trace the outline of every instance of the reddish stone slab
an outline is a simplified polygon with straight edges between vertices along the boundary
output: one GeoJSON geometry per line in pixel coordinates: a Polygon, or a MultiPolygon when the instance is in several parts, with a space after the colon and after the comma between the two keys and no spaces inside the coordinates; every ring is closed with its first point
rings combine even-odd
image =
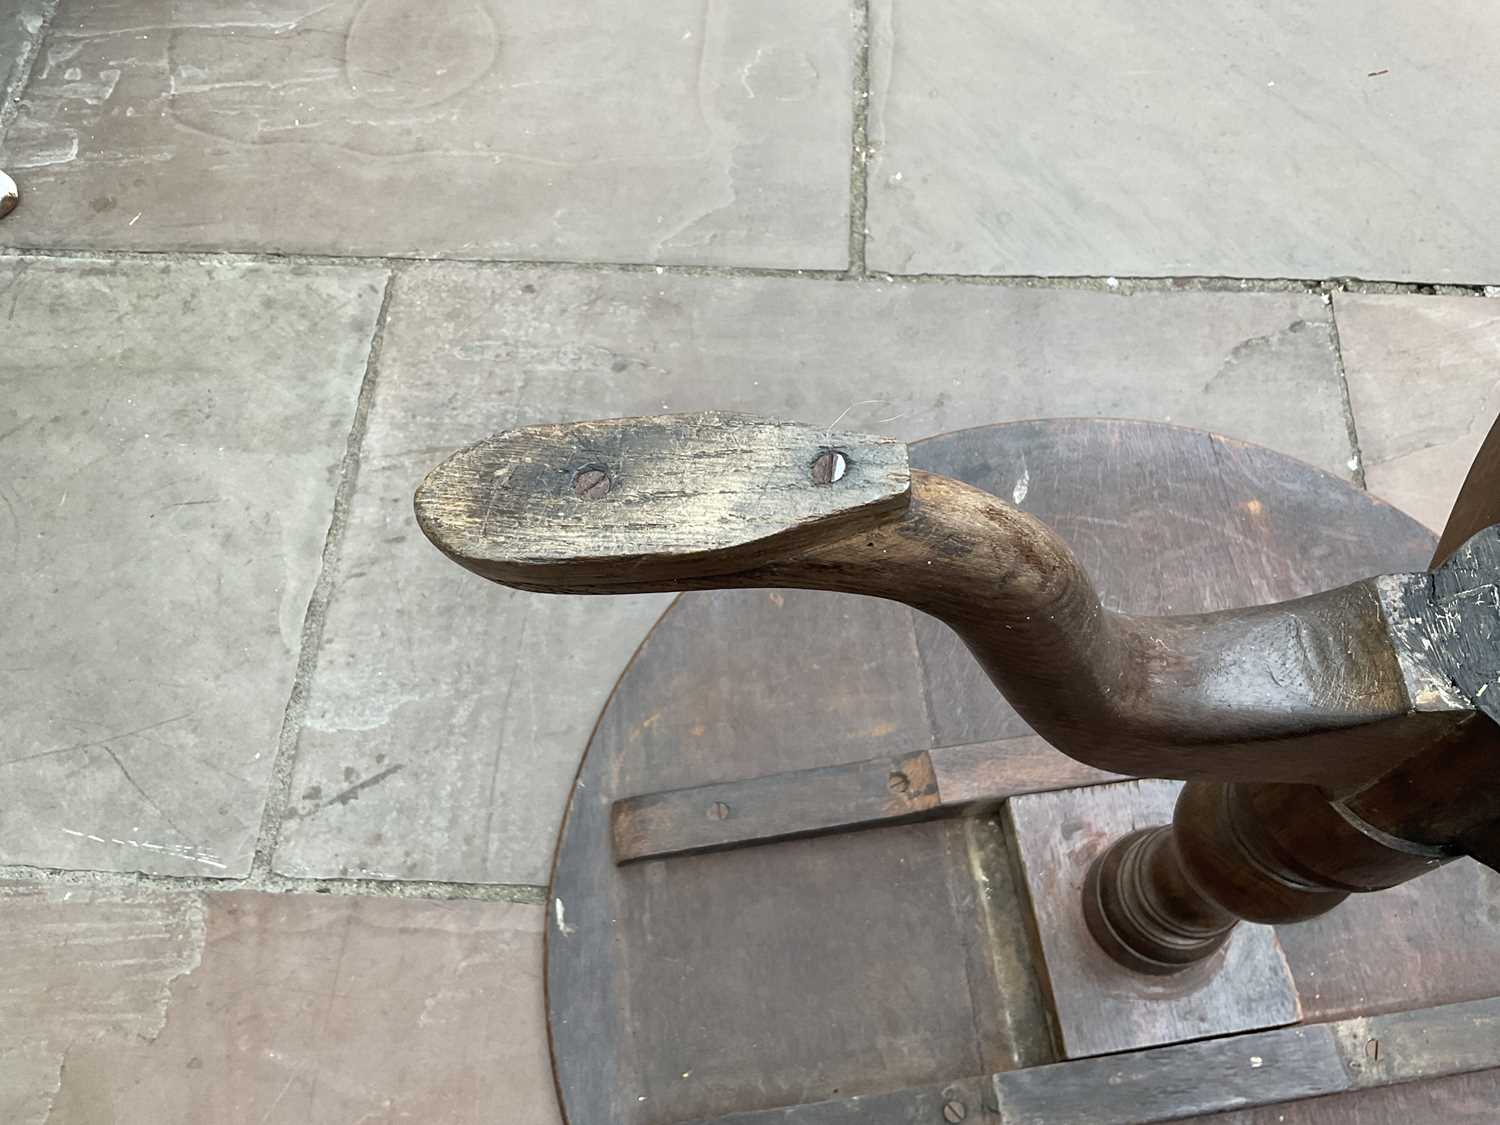
{"type": "Polygon", "coordinates": [[[419,1121],[461,1125],[510,1121],[541,1125],[558,1120],[548,1061],[540,980],[543,909],[529,904],[363,897],[12,887],[0,905],[0,938],[8,954],[0,968],[0,1119],[15,1125],[141,1125],[243,1122],[290,1125],[419,1121]]]}

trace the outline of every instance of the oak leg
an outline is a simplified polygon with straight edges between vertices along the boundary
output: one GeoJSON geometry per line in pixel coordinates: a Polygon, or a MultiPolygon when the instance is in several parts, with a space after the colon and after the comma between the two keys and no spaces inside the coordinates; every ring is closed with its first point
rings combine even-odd
{"type": "Polygon", "coordinates": [[[1239,920],[1276,924],[1302,921],[1332,910],[1350,893],[1390,887],[1440,866],[1450,857],[1435,849],[1396,840],[1362,823],[1311,785],[1190,782],[1182,790],[1170,825],[1140,830],[1115,841],[1092,865],[1084,889],[1084,912],[1092,936],[1117,962],[1134,971],[1160,975],[1176,972],[1215,954],[1239,920]]]}

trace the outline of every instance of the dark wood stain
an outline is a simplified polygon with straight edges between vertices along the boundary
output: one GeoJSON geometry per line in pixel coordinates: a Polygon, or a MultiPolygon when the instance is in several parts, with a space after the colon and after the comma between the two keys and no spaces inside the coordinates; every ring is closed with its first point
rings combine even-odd
{"type": "Polygon", "coordinates": [[[612,832],[616,862],[716,850],[734,846],[816,835],[842,829],[920,819],[940,808],[940,801],[929,752],[921,752],[689,789],[636,796],[616,802],[612,809],[612,832]]]}
{"type": "Polygon", "coordinates": [[[995,808],[1010,795],[1120,780],[1121,776],[1101,771],[1069,759],[1034,735],[1000,741],[924,750],[891,757],[772,774],[730,782],[627,797],[615,802],[611,813],[614,853],[617,863],[672,856],[954,815],[974,815],[995,808]]]}
{"type": "Polygon", "coordinates": [[[1151,1125],[1158,1122],[1187,1121],[1216,1125],[1436,1125],[1440,1122],[1493,1122],[1500,1080],[1500,999],[1436,1007],[1389,1016],[1288,1028],[1054,1064],[864,1098],[855,1097],[725,1116],[693,1125],[892,1125],[953,1120],[1032,1125],[1151,1125]]]}

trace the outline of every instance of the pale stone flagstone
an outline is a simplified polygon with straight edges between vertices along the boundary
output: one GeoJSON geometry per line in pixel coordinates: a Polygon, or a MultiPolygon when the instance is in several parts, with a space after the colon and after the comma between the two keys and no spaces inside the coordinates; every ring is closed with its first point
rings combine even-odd
{"type": "Polygon", "coordinates": [[[1264,0],[1203,4],[1195,0],[1066,0],[977,5],[964,0],[875,0],[872,6],[868,258],[871,268],[906,273],[1363,278],[1476,283],[1500,278],[1500,194],[1492,190],[1500,120],[1490,109],[1500,91],[1500,10],[1481,0],[1435,8],[1402,0],[1264,0]]]}
{"type": "Polygon", "coordinates": [[[254,264],[0,260],[0,582],[0,693],[6,717],[0,728],[0,862],[187,875],[245,875],[249,866],[294,673],[385,280],[381,270],[328,267],[295,270],[254,264]]]}
{"type": "Polygon", "coordinates": [[[1469,467],[1500,411],[1500,301],[1462,297],[1340,294],[1335,301],[1341,344],[1366,479],[1371,490],[1440,531],[1469,467]]]}
{"type": "Polygon", "coordinates": [[[777,0],[749,5],[672,0],[632,6],[581,0],[518,4],[489,0],[301,0],[280,3],[62,0],[1,157],[28,193],[28,209],[4,235],[11,245],[644,261],[841,269],[847,264],[853,26],[845,0],[777,0]]]}

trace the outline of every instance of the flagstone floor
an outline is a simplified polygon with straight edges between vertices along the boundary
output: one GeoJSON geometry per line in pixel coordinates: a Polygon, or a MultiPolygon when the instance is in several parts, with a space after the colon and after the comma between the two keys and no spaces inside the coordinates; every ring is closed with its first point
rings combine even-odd
{"type": "Polygon", "coordinates": [[[666,598],[544,598],[485,585],[441,558],[415,529],[409,494],[449,448],[511,424],[720,407],[876,430],[909,439],[985,422],[1070,414],[1164,419],[1270,445],[1360,485],[1437,527],[1500,403],[1500,115],[1500,9],[1481,3],[1134,0],[785,0],[611,4],[590,0],[16,0],[0,6],[0,166],[18,181],[22,204],[0,223],[0,1087],[0,1122],[555,1123],[539,975],[548,863],[564,799],[596,714],[666,598]]]}

